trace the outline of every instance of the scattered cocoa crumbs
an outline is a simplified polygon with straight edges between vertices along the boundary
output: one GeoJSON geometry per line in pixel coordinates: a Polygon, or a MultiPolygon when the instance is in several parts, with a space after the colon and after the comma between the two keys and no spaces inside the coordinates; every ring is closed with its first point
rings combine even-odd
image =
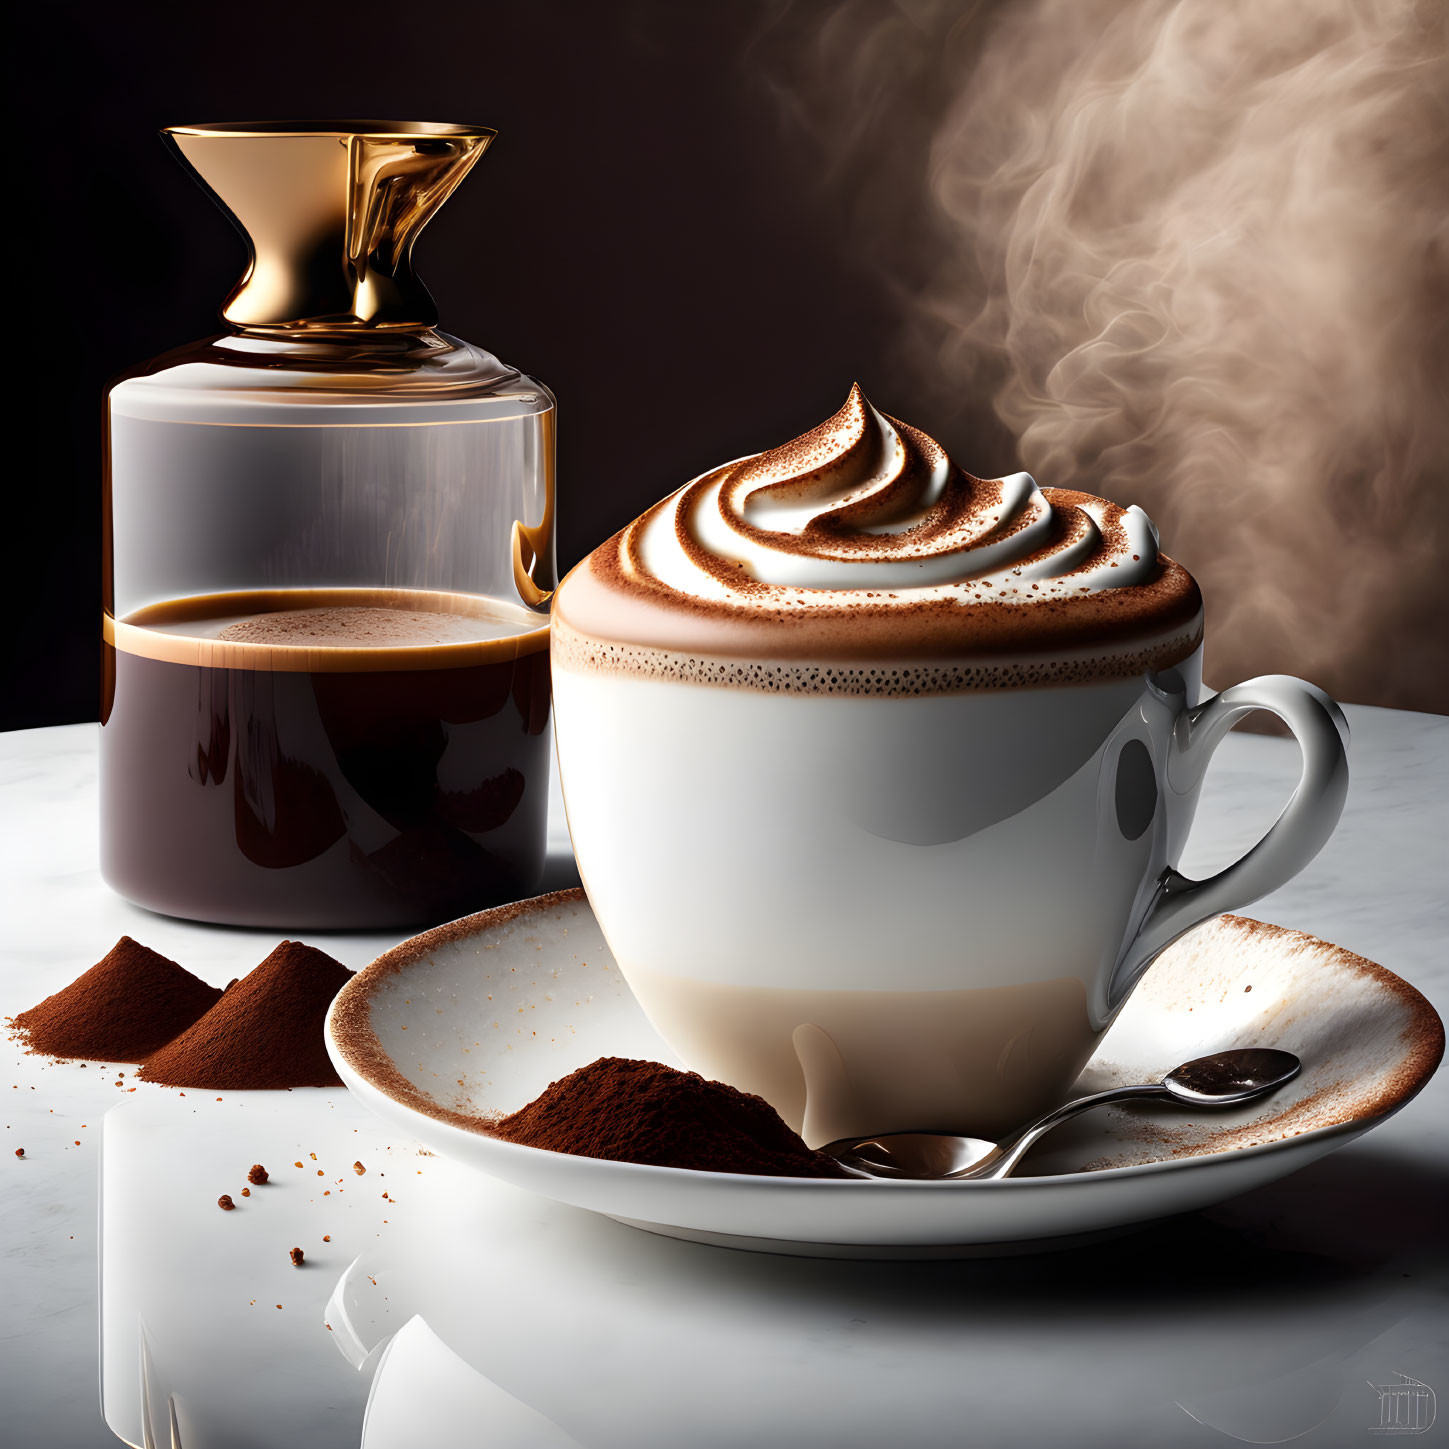
{"type": "Polygon", "coordinates": [[[241,1189],[241,1195],[244,1197],[250,1197],[251,1193],[249,1187],[245,1187],[241,1189]]]}
{"type": "Polygon", "coordinates": [[[554,1151],[621,1161],[717,1172],[814,1178],[848,1176],[831,1158],[808,1148],[763,1099],[718,1082],[649,1061],[603,1057],[551,1085],[537,1100],[494,1124],[490,1130],[505,1140],[554,1151]]]}
{"type": "Polygon", "coordinates": [[[248,1182],[254,1185],[263,1185],[269,1181],[269,1174],[266,1168],[260,1164],[253,1164],[249,1170],[247,1176],[248,1182]]]}
{"type": "Polygon", "coordinates": [[[303,1265],[305,1258],[302,1248],[298,1247],[293,1247],[290,1251],[290,1255],[291,1261],[294,1267],[299,1267],[303,1265]]]}
{"type": "Polygon", "coordinates": [[[232,1211],[236,1206],[232,1197],[228,1194],[222,1194],[217,1201],[217,1205],[224,1211],[232,1211]]]}
{"type": "Polygon", "coordinates": [[[69,985],[8,1022],[30,1052],[57,1057],[109,1061],[135,1061],[159,1049],[193,1024],[219,1000],[222,994],[170,960],[124,935],[104,958],[69,985]]]}
{"type": "Polygon", "coordinates": [[[359,1160],[354,1162],[353,1166],[354,1172],[358,1175],[364,1175],[367,1170],[363,1163],[359,1160]]]}
{"type": "Polygon", "coordinates": [[[284,941],[260,964],[227,991],[200,1020],[144,1060],[139,1071],[144,1079],[166,1085],[230,1089],[272,1089],[342,1084],[326,1054],[323,1033],[324,1016],[333,998],[352,976],[350,970],[324,952],[298,942],[284,941]]]}
{"type": "Polygon", "coordinates": [[[25,1158],[25,1151],[22,1147],[15,1149],[15,1156],[18,1158],[25,1158]]]}
{"type": "Polygon", "coordinates": [[[330,1242],[331,1240],[330,1235],[324,1235],[322,1239],[323,1242],[330,1242]]]}

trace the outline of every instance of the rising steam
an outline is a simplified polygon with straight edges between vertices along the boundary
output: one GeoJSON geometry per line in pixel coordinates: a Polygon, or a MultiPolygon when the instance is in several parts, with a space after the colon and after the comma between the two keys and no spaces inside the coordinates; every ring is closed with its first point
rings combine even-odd
{"type": "MultiPolygon", "coordinates": [[[[827,146],[830,176],[850,179],[857,245],[900,292],[902,395],[879,402],[933,429],[987,395],[1039,483],[1083,488],[1144,506],[1160,525],[1166,548],[1200,577],[1209,605],[1209,675],[1217,685],[1270,669],[1305,674],[1346,698],[1449,711],[1449,278],[1449,14],[1438,0],[1013,0],[986,7],[907,0],[891,5],[850,0],[803,29],[799,10],[783,10],[762,44],[778,93],[827,146]]],[[[954,440],[961,463],[973,467],[970,438],[954,440]]]]}

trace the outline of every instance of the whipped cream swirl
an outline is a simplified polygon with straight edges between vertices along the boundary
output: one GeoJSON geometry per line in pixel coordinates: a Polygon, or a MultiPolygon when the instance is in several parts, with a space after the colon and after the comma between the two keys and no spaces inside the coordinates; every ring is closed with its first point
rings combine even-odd
{"type": "Polygon", "coordinates": [[[551,613],[551,654],[554,670],[616,674],[770,692],[911,695],[1126,678],[1180,663],[1202,642],[1202,597],[1188,572],[1159,552],[1156,530],[1143,512],[1075,491],[1039,488],[1027,473],[982,480],[958,468],[936,440],[877,411],[856,387],[834,418],[784,446],[713,469],[664,499],[596,549],[562,582],[551,613]]]}
{"type": "Polygon", "coordinates": [[[620,567],[625,577],[694,599],[743,609],[839,608],[849,595],[874,603],[942,601],[1030,605],[1151,582],[1160,572],[1157,532],[1146,513],[1083,494],[1040,489],[1026,472],[986,481],[960,470],[935,439],[876,410],[856,385],[836,416],[785,446],[722,466],[680,489],[625,530],[620,567]]]}

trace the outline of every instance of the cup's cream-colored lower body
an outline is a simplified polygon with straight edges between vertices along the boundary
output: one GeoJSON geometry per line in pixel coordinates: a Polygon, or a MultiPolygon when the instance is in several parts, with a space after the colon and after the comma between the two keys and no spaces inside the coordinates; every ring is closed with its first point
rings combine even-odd
{"type": "Polygon", "coordinates": [[[764,1097],[813,1144],[850,1134],[918,1129],[996,1136],[1062,1098],[1112,1017],[1111,977],[1149,907],[1163,868],[1179,857],[1198,789],[1174,790],[1168,768],[1174,724],[1201,691],[1197,655],[1162,682],[1140,678],[1083,685],[907,697],[797,696],[554,667],[558,757],[571,834],[585,887],[612,951],[648,1017],[688,1066],[764,1097]]]}
{"type": "Polygon", "coordinates": [[[1061,1100],[1090,1056],[1099,1034],[1091,1025],[1084,986],[1074,977],[1014,986],[919,992],[810,990],[720,984],[634,968],[626,972],[631,988],[646,1005],[652,1023],[691,1068],[765,1097],[795,1130],[816,1144],[868,1130],[940,1129],[996,1136],[1061,1100]]]}

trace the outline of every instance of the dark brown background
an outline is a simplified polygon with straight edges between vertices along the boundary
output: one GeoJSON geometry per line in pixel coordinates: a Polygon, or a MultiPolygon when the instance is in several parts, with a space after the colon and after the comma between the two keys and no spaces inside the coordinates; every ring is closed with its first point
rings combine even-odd
{"type": "MultiPolygon", "coordinates": [[[[12,93],[23,125],[12,133],[10,307],[21,312],[10,346],[23,363],[10,395],[7,532],[16,587],[5,631],[0,728],[94,719],[98,705],[100,407],[106,380],[142,359],[216,330],[215,311],[245,263],[240,238],[156,140],[162,124],[230,119],[354,116],[466,120],[496,126],[501,137],[421,239],[416,260],[449,329],[550,384],[560,404],[560,564],[566,567],[647,504],[712,463],[785,440],[830,414],[857,378],[878,405],[936,433],[967,468],[989,475],[1017,466],[1013,439],[964,381],[949,409],[922,401],[920,389],[890,360],[902,321],[890,239],[899,238],[903,269],[926,219],[921,187],[902,185],[888,216],[862,217],[881,187],[861,189],[832,167],[818,124],[791,100],[791,60],[839,17],[862,16],[870,4],[687,3],[355,5],[267,4],[23,9],[14,20],[12,93]]],[[[918,76],[873,101],[870,166],[909,178],[925,174],[932,93],[918,76]]],[[[959,67],[975,33],[1004,3],[961,5],[951,53],[959,67]]],[[[1192,567],[1191,547],[1167,544],[1192,567]]]]}

